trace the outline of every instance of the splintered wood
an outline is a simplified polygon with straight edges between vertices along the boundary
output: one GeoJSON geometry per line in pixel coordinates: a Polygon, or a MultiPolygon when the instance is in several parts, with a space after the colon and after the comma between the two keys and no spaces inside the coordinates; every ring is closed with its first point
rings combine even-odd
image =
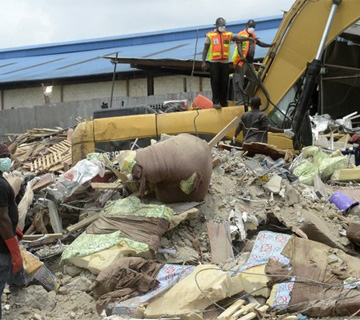
{"type": "Polygon", "coordinates": [[[38,158],[31,163],[30,170],[33,172],[38,173],[47,171],[52,172],[58,171],[62,171],[64,167],[64,163],[71,163],[71,142],[65,140],[52,146],[46,150],[50,153],[38,158]]]}
{"type": "Polygon", "coordinates": [[[267,305],[260,306],[258,303],[251,303],[244,305],[246,303],[245,300],[240,299],[235,302],[222,313],[217,317],[217,320],[240,320],[263,319],[264,314],[270,307],[267,305]]]}

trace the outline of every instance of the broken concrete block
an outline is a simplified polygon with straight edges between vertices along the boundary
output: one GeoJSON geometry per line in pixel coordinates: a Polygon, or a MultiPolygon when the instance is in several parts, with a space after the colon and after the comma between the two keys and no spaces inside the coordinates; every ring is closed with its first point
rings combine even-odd
{"type": "Polygon", "coordinates": [[[332,234],[331,230],[327,227],[326,222],[319,217],[308,211],[303,211],[302,214],[303,218],[305,219],[300,229],[307,235],[308,239],[326,244],[327,245],[334,248],[338,248],[339,247],[333,240],[332,234]]]}
{"type": "Polygon", "coordinates": [[[301,194],[292,186],[291,185],[287,185],[286,187],[286,191],[285,196],[286,202],[288,206],[292,206],[296,204],[300,203],[301,194]]]}
{"type": "Polygon", "coordinates": [[[21,306],[25,306],[28,308],[32,308],[45,311],[50,311],[54,309],[56,305],[56,298],[52,294],[47,292],[42,286],[37,285],[33,285],[19,291],[17,294],[12,297],[16,305],[21,306]]]}
{"type": "Polygon", "coordinates": [[[148,306],[145,311],[145,318],[156,318],[164,316],[170,316],[190,313],[198,311],[204,310],[213,303],[209,299],[216,302],[223,299],[228,296],[228,292],[231,284],[231,279],[228,273],[223,271],[215,265],[198,265],[191,274],[178,283],[173,287],[164,293],[155,298],[148,306]],[[207,297],[205,297],[201,290],[205,293],[207,297]]]}
{"type": "Polygon", "coordinates": [[[271,279],[265,275],[265,269],[266,265],[264,264],[247,269],[244,273],[239,274],[231,278],[233,282],[232,284],[231,291],[232,294],[236,290],[240,292],[241,287],[245,292],[249,293],[255,291],[252,295],[255,296],[262,296],[268,298],[270,294],[270,290],[267,286],[267,284],[271,279]],[[260,276],[257,274],[262,274],[265,276],[260,276]],[[260,288],[265,287],[262,289],[260,288]]]}
{"type": "Polygon", "coordinates": [[[264,188],[275,194],[279,194],[280,190],[281,190],[281,186],[282,178],[278,175],[273,175],[269,181],[264,185],[264,188]]]}
{"type": "Polygon", "coordinates": [[[342,169],[336,170],[333,174],[331,178],[331,180],[340,181],[360,181],[360,166],[357,167],[349,169],[342,169]]]}

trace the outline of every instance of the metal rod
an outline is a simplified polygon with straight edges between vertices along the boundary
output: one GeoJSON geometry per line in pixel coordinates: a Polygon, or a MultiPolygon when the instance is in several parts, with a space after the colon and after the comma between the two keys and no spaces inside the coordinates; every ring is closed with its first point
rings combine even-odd
{"type": "Polygon", "coordinates": [[[333,4],[327,22],[318,50],[315,60],[320,60],[325,47],[326,42],[334,17],[339,4],[342,2],[340,1],[335,1],[333,0],[333,4]]]}
{"type": "Polygon", "coordinates": [[[114,65],[113,77],[112,82],[111,98],[110,103],[110,108],[112,108],[113,96],[114,91],[114,87],[116,72],[117,65],[118,51],[116,54],[116,57],[114,65]]]}

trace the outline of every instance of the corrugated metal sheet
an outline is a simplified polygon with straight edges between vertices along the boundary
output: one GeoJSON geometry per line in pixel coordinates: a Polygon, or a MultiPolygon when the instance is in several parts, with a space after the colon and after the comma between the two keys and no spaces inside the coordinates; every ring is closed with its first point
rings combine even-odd
{"type": "MultiPolygon", "coordinates": [[[[209,25],[197,27],[156,32],[137,35],[132,35],[55,44],[0,50],[0,83],[35,81],[50,79],[56,79],[108,74],[113,73],[113,66],[108,59],[103,59],[102,56],[114,56],[117,52],[119,57],[136,58],[169,59],[193,59],[197,41],[197,59],[201,59],[205,34],[214,27],[209,25]]],[[[271,42],[281,22],[281,16],[258,19],[256,35],[264,42],[271,42]]],[[[237,33],[245,27],[245,21],[236,21],[228,24],[227,29],[237,33]]],[[[118,73],[136,70],[127,65],[120,64],[117,68],[118,73]]],[[[256,58],[261,58],[268,52],[266,48],[257,47],[256,58]]]]}

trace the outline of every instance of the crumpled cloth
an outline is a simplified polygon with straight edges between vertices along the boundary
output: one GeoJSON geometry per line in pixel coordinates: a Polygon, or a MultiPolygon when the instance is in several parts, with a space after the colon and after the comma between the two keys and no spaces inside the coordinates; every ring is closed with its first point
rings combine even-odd
{"type": "Polygon", "coordinates": [[[108,234],[120,230],[121,237],[126,237],[136,241],[148,244],[149,248],[155,251],[159,248],[162,235],[168,230],[170,225],[169,221],[163,218],[158,218],[135,216],[114,216],[110,217],[102,216],[92,223],[86,230],[86,234],[108,234]]]}
{"type": "Polygon", "coordinates": [[[133,168],[132,174],[134,178],[140,180],[140,188],[139,190],[141,198],[150,188],[153,183],[156,199],[164,203],[169,203],[199,201],[203,200],[208,191],[210,183],[212,171],[212,164],[211,149],[206,141],[189,134],[181,134],[166,140],[136,151],[136,163],[133,168]],[[180,187],[180,181],[187,180],[196,172],[196,177],[193,182],[191,192],[188,194],[182,191],[180,187]]]}
{"type": "Polygon", "coordinates": [[[117,260],[101,272],[93,283],[91,288],[95,297],[99,297],[96,307],[99,314],[112,302],[116,300],[118,302],[140,295],[144,294],[155,287],[159,283],[156,277],[159,271],[164,265],[152,260],[147,260],[140,257],[127,257],[117,260]]]}

